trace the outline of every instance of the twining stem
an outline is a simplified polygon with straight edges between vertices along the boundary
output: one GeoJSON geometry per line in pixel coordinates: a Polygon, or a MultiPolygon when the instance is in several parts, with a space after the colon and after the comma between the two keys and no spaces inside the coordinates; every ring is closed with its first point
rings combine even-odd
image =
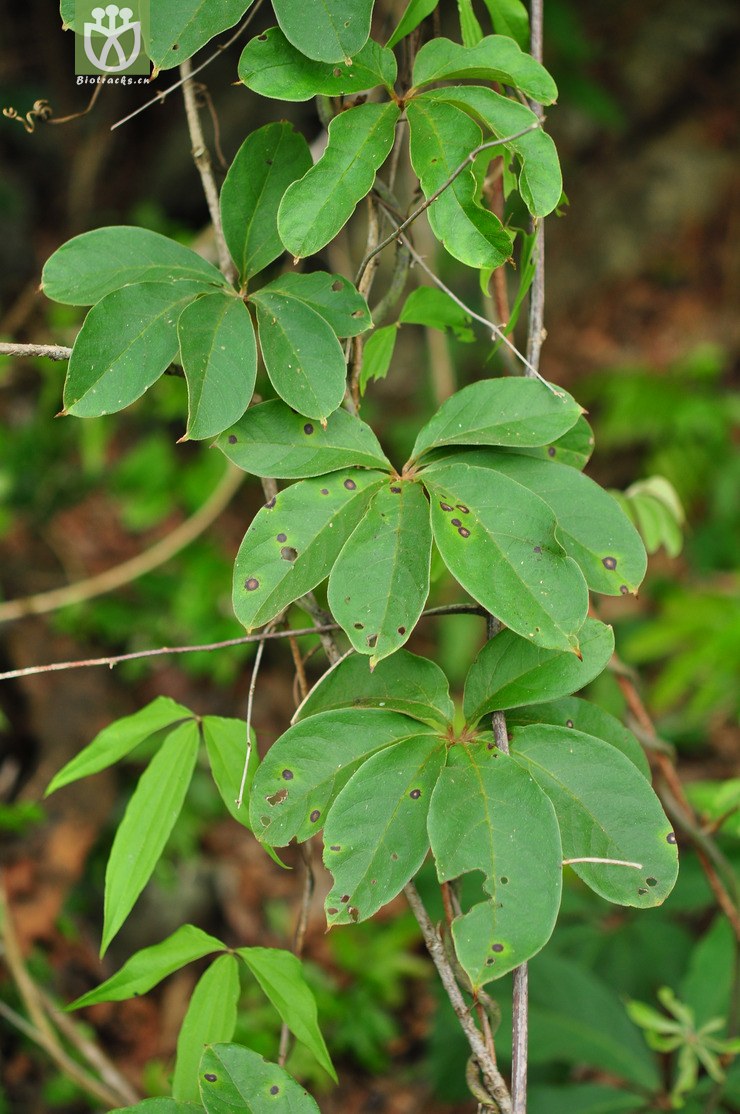
{"type": "Polygon", "coordinates": [[[229,282],[234,283],[237,279],[236,270],[225,241],[220,217],[219,194],[214,175],[210,156],[204,137],[200,122],[196,91],[192,81],[192,67],[189,59],[180,64],[180,69],[185,107],[192,146],[193,159],[200,175],[213,227],[220,269],[229,282]]]}

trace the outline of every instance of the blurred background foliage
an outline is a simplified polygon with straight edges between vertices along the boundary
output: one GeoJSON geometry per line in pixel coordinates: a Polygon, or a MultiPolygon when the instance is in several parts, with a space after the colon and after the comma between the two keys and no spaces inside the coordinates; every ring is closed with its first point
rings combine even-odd
{"type": "MultiPolygon", "coordinates": [[[[589,3],[584,0],[546,0],[546,59],[562,92],[547,121],[561,151],[569,206],[548,222],[546,375],[564,385],[587,407],[597,440],[589,473],[624,496],[654,555],[639,600],[602,601],[600,616],[614,625],[623,668],[635,670],[661,744],[676,753],[680,775],[733,899],[740,846],[740,601],[737,566],[740,525],[737,222],[730,205],[737,169],[732,149],[738,76],[738,9],[731,0],[589,3]]],[[[735,1037],[738,1021],[737,947],[684,832],[679,886],[662,908],[638,915],[606,905],[569,876],[554,942],[532,965],[532,1114],[587,1114],[682,1107],[690,1113],[740,1110],[740,1076],[729,1045],[714,1055],[725,1082],[697,1052],[700,1026],[720,1017],[719,1040],[735,1037]],[[676,1021],[656,995],[670,986],[687,1022],[672,1052],[649,1047],[649,1016],[627,1003],[640,1001],[676,1021]]],[[[244,715],[252,647],[127,663],[113,673],[85,670],[0,684],[0,825],[4,880],[33,978],[66,1001],[102,977],[96,956],[103,868],[113,832],[141,766],[99,776],[95,799],[76,788],[40,804],[48,777],[110,720],[163,692],[206,714],[244,715]]],[[[64,364],[0,358],[0,597],[10,600],[90,577],[147,549],[198,509],[219,481],[224,461],[204,446],[183,444],[184,383],[170,376],[115,420],[58,420],[64,364]]],[[[71,344],[83,312],[47,302],[37,289],[42,263],[62,241],[107,222],[140,224],[211,252],[207,219],[177,93],[113,132],[110,126],[145,100],[141,91],[113,86],[86,116],[27,135],[14,121],[0,121],[0,339],[71,344]]],[[[464,1044],[421,953],[414,923],[399,901],[369,924],[324,935],[317,899],[307,935],[309,974],[343,1083],[337,1092],[297,1050],[287,1066],[318,1090],[322,1110],[467,1111],[464,1044]]],[[[256,484],[246,482],[215,524],[171,561],[118,591],[50,614],[0,625],[0,668],[239,637],[230,604],[231,563],[245,526],[263,499],[256,484]]],[[[280,872],[222,811],[203,770],[163,863],[111,955],[110,966],[189,919],[242,944],[288,945],[300,897],[296,873],[280,872]]],[[[362,410],[394,457],[402,456],[424,416],[453,389],[505,365],[484,340],[404,324],[387,378],[368,384],[362,410]]],[[[54,6],[38,1],[2,14],[1,103],[23,110],[44,96],[59,117],[85,109],[91,90],[74,85],[71,37],[62,35],[54,6]]],[[[178,1025],[196,973],[183,972],[147,999],[91,1010],[82,1023],[144,1094],[164,1094],[178,1025]]],[[[228,162],[247,131],[285,113],[314,141],[322,130],[312,105],[276,106],[234,86],[238,45],[204,72],[217,132],[205,116],[212,146],[228,162]]],[[[4,1017],[0,1021],[5,1067],[0,1110],[82,1112],[91,1102],[4,1017]]],[[[438,659],[457,690],[485,635],[479,618],[463,615],[422,624],[410,648],[438,659]]],[[[284,729],[295,695],[288,649],[269,646],[261,674],[254,720],[263,749],[284,729]]],[[[246,985],[237,1038],[274,1057],[279,1039],[278,1018],[246,985]]],[[[326,251],[326,266],[351,275],[362,248],[362,227],[326,251]]],[[[624,719],[630,713],[614,673],[591,685],[590,696],[624,719]]],[[[489,313],[474,275],[441,263],[443,277],[470,303],[489,313]]],[[[497,1045],[506,1064],[509,986],[492,986],[502,1016],[497,1045]]],[[[438,568],[431,605],[462,599],[438,568]]],[[[399,3],[378,0],[378,36],[399,16],[399,3]]],[[[23,1010],[11,980],[0,974],[9,1008],[23,1010]]],[[[442,8],[443,29],[455,37],[456,5],[442,8]]],[[[435,907],[434,879],[423,874],[424,897],[435,907]]],[[[420,226],[416,246],[427,255],[434,249],[420,226]]],[[[319,652],[307,664],[311,679],[323,668],[319,652]]],[[[302,654],[316,650],[317,638],[299,639],[302,654]]],[[[391,269],[386,260],[375,288],[382,291],[391,269]]],[[[295,608],[295,625],[311,625],[295,608]]]]}

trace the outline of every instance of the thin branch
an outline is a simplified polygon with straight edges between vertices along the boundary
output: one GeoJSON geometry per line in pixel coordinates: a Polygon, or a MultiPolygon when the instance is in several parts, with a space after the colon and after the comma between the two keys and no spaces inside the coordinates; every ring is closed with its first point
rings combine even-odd
{"type": "Polygon", "coordinates": [[[0,347],[0,356],[39,357],[44,357],[56,361],[68,360],[73,352],[70,347],[54,345],[10,343],[1,342],[0,347]]]}
{"type": "Polygon", "coordinates": [[[445,990],[473,1054],[477,1061],[490,1096],[495,1100],[502,1114],[512,1114],[511,1098],[504,1079],[489,1055],[484,1038],[475,1023],[463,996],[445,952],[444,946],[413,883],[409,881],[404,888],[405,895],[421,929],[426,947],[436,967],[445,990]]]}
{"type": "MultiPolygon", "coordinates": [[[[304,867],[304,881],[301,904],[292,947],[293,954],[300,958],[303,952],[311,905],[315,889],[315,878],[312,862],[312,845],[310,841],[300,845],[300,851],[304,867]]],[[[290,1049],[290,1030],[285,1022],[281,1028],[278,1060],[279,1066],[284,1066],[290,1049]]]]}
{"type": "Polygon", "coordinates": [[[257,679],[267,637],[270,632],[266,631],[262,637],[255,655],[249,689],[246,714],[246,749],[241,781],[237,798],[235,803],[238,810],[242,806],[248,771],[249,763],[251,758],[252,744],[251,727],[254,697],[256,689],[257,679]]]}
{"type": "Polygon", "coordinates": [[[197,101],[196,89],[192,81],[192,68],[189,58],[180,65],[184,101],[191,142],[193,159],[200,175],[214,231],[220,270],[230,283],[236,283],[236,270],[225,241],[220,215],[219,194],[214,175],[210,156],[201,126],[197,101]]]}
{"type": "Polygon", "coordinates": [[[87,579],[27,597],[0,603],[0,623],[14,621],[30,615],[42,614],[86,601],[124,586],[165,563],[200,536],[218,517],[227,505],[244,479],[244,473],[230,465],[221,480],[207,501],[188,519],[150,548],[123,563],[87,579]]]}
{"type": "MultiPolygon", "coordinates": [[[[235,42],[245,31],[260,8],[263,0],[257,0],[245,19],[233,35],[224,43],[218,46],[212,54],[191,71],[190,77],[194,77],[208,66],[235,42]]],[[[181,87],[187,79],[182,78],[164,90],[160,91],[157,95],[111,126],[111,131],[123,125],[144,111],[156,104],[164,102],[167,96],[181,87]]]]}
{"type": "MultiPolygon", "coordinates": [[[[26,667],[0,672],[0,681],[17,679],[29,676],[73,669],[106,666],[111,667],[129,661],[185,653],[206,652],[269,640],[316,635],[320,637],[343,629],[334,621],[305,628],[274,631],[242,636],[210,643],[157,648],[95,658],[64,661],[26,667]]],[[[436,617],[453,614],[467,614],[482,615],[483,611],[478,605],[456,604],[432,608],[422,612],[422,617],[436,617]]],[[[343,656],[339,650],[337,658],[329,657],[332,662],[343,656]]],[[[301,605],[307,609],[305,596],[301,605]]]]}
{"type": "Polygon", "coordinates": [[[489,149],[507,144],[541,127],[543,122],[539,121],[518,132],[503,138],[485,142],[474,148],[432,195],[428,198],[397,227],[392,233],[366,254],[359,268],[355,281],[355,286],[359,283],[367,266],[376,255],[398,238],[399,234],[403,232],[451,186],[459,175],[472,163],[479,154],[489,149]]]}

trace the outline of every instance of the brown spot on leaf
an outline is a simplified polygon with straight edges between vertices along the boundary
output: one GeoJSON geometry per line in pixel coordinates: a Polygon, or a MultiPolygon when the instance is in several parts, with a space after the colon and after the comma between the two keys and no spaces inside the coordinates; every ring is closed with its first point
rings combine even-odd
{"type": "Polygon", "coordinates": [[[318,821],[320,817],[320,810],[314,809],[310,814],[309,818],[312,823],[314,823],[318,821]]]}
{"type": "Polygon", "coordinates": [[[470,513],[469,508],[465,505],[461,504],[457,504],[456,509],[460,510],[463,514],[467,514],[470,513]]]}
{"type": "Polygon", "coordinates": [[[213,1082],[217,1081],[217,1075],[213,1073],[204,1073],[204,1079],[209,1082],[213,1082]]]}
{"type": "Polygon", "coordinates": [[[346,479],[343,484],[344,488],[348,490],[356,490],[356,482],[350,479],[346,479]]]}
{"type": "Polygon", "coordinates": [[[284,533],[278,533],[280,534],[276,535],[276,540],[281,543],[283,543],[287,541],[287,535],[284,533]]]}
{"type": "Polygon", "coordinates": [[[612,556],[607,556],[602,559],[602,563],[607,570],[612,570],[616,569],[617,565],[617,559],[612,556]]]}
{"type": "Polygon", "coordinates": [[[286,768],[282,772],[282,776],[284,780],[293,780],[294,774],[292,770],[286,768]]]}
{"type": "Polygon", "coordinates": [[[282,559],[291,562],[295,561],[298,555],[297,550],[293,547],[289,546],[285,546],[280,550],[282,559]]]}
{"type": "Polygon", "coordinates": [[[397,633],[402,636],[406,634],[406,628],[403,626],[399,626],[397,629],[397,633]]]}
{"type": "Polygon", "coordinates": [[[356,907],[350,906],[347,911],[349,917],[353,923],[357,922],[359,918],[359,911],[356,907]]]}
{"type": "Polygon", "coordinates": [[[462,526],[458,528],[458,534],[462,537],[467,539],[470,535],[470,530],[462,526]]]}
{"type": "Polygon", "coordinates": [[[492,951],[497,952],[495,953],[500,953],[504,951],[504,945],[500,943],[492,944],[492,951]]]}
{"type": "Polygon", "coordinates": [[[439,507],[445,512],[450,512],[454,509],[452,506],[444,502],[440,502],[439,507]]]}
{"type": "Polygon", "coordinates": [[[391,860],[393,861],[397,861],[398,859],[398,855],[396,852],[392,852],[391,855],[391,860]]]}
{"type": "Polygon", "coordinates": [[[336,292],[340,292],[343,287],[343,283],[339,280],[335,280],[331,286],[332,291],[336,292]]]}
{"type": "Polygon", "coordinates": [[[629,594],[629,590],[628,586],[623,584],[624,585],[620,585],[620,592],[623,596],[629,594]]]}
{"type": "Polygon", "coordinates": [[[341,850],[341,846],[339,845],[333,845],[329,847],[332,852],[337,852],[341,850]]]}
{"type": "Polygon", "coordinates": [[[348,903],[350,899],[350,895],[346,894],[339,899],[343,903],[348,903]]]}
{"type": "Polygon", "coordinates": [[[571,728],[575,727],[574,726],[574,722],[572,719],[568,719],[567,721],[566,719],[566,727],[571,728]]]}
{"type": "Polygon", "coordinates": [[[270,1089],[270,1094],[272,1095],[276,1095],[278,1094],[280,1089],[278,1085],[273,1085],[270,1089]]]}
{"type": "Polygon", "coordinates": [[[462,524],[461,520],[459,518],[455,518],[451,520],[451,524],[456,527],[460,527],[462,524]]]}
{"type": "Polygon", "coordinates": [[[540,546],[534,546],[533,548],[533,552],[540,554],[542,553],[542,547],[540,546]]]}
{"type": "Polygon", "coordinates": [[[552,446],[550,446],[547,451],[548,451],[548,456],[553,457],[556,455],[556,449],[552,446]]]}
{"type": "Polygon", "coordinates": [[[283,802],[288,797],[288,791],[284,788],[282,788],[275,793],[270,795],[266,799],[268,804],[275,806],[283,802]]]}
{"type": "Polygon", "coordinates": [[[410,798],[415,800],[419,799],[421,795],[421,790],[418,788],[414,788],[416,789],[411,790],[409,794],[410,798]]]}
{"type": "Polygon", "coordinates": [[[666,841],[670,844],[677,844],[677,838],[674,832],[672,831],[666,835],[666,841]]]}
{"type": "Polygon", "coordinates": [[[320,493],[323,495],[327,495],[329,494],[329,490],[325,488],[323,490],[322,488],[320,493]]]}
{"type": "Polygon", "coordinates": [[[273,496],[265,505],[265,509],[271,509],[275,506],[276,502],[276,496],[273,496]]]}
{"type": "Polygon", "coordinates": [[[333,77],[338,78],[342,76],[342,72],[341,68],[337,67],[336,66],[333,70],[333,77]]]}
{"type": "Polygon", "coordinates": [[[402,489],[400,486],[396,485],[392,485],[390,488],[390,492],[396,494],[401,493],[402,489]]]}
{"type": "Polygon", "coordinates": [[[258,579],[254,577],[250,577],[245,581],[244,586],[247,591],[254,591],[259,587],[259,583],[258,579]]]}
{"type": "Polygon", "coordinates": [[[339,910],[336,908],[328,908],[327,910],[327,914],[331,916],[334,916],[338,914],[339,910]]]}
{"type": "Polygon", "coordinates": [[[229,435],[228,440],[229,444],[233,444],[237,443],[237,439],[236,435],[231,434],[233,435],[229,435]]]}

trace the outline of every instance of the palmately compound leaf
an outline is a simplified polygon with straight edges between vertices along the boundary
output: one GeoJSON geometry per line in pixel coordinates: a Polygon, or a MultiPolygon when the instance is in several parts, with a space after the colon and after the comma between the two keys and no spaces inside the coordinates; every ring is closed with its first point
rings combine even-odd
{"type": "Polygon", "coordinates": [[[307,101],[318,95],[337,97],[360,92],[382,84],[391,93],[397,76],[397,65],[393,52],[371,40],[353,57],[352,62],[322,63],[308,58],[293,46],[278,27],[272,27],[252,39],[243,50],[238,67],[239,76],[244,85],[263,96],[288,101],[307,101]]]}
{"type": "Polygon", "coordinates": [[[562,176],[556,148],[550,136],[537,125],[537,117],[527,106],[484,87],[458,85],[453,88],[438,89],[423,94],[421,100],[433,102],[443,101],[469,112],[498,139],[505,139],[534,126],[533,130],[510,141],[507,145],[492,149],[492,153],[502,153],[506,149],[514,152],[520,161],[519,190],[525,205],[534,216],[544,217],[556,209],[562,194],[562,176]]]}
{"type": "MultiPolygon", "coordinates": [[[[476,179],[471,168],[465,168],[428,208],[428,216],[433,232],[453,257],[470,266],[494,269],[505,263],[512,253],[513,240],[496,215],[478,204],[476,179]]],[[[462,162],[482,141],[482,130],[466,113],[453,106],[442,103],[431,105],[418,98],[407,105],[407,114],[410,130],[410,155],[413,168],[420,180],[425,195],[428,199],[443,186],[462,162]]]]}
{"type": "Polygon", "coordinates": [[[188,407],[187,438],[202,439],[216,436],[233,423],[245,412],[253,393],[257,369],[257,354],[254,330],[249,312],[241,299],[217,293],[204,296],[187,305],[180,315],[177,326],[181,358],[188,389],[188,407]]]}
{"type": "Polygon", "coordinates": [[[345,392],[346,366],[343,351],[335,333],[326,320],[309,305],[286,295],[264,288],[251,298],[256,306],[260,346],[267,372],[276,391],[287,404],[307,417],[322,420],[339,407],[345,392]]]}
{"type": "Polygon", "coordinates": [[[233,603],[237,617],[249,631],[273,619],[291,603],[311,590],[327,576],[342,547],[364,512],[371,497],[386,477],[375,471],[350,470],[312,479],[306,479],[281,492],[258,512],[244,537],[235,561],[233,603]]]}
{"type": "Polygon", "coordinates": [[[63,395],[65,412],[82,417],[94,417],[118,412],[139,398],[164,372],[178,353],[177,321],[184,308],[205,291],[202,283],[183,279],[173,282],[144,282],[124,287],[107,295],[90,310],[75,341],[70,359],[63,395]]]}
{"type": "Polygon", "coordinates": [[[116,720],[97,735],[92,742],[67,763],[53,778],[46,791],[47,796],[66,785],[107,768],[126,756],[143,741],[164,728],[171,727],[184,720],[193,718],[193,714],[186,708],[168,697],[160,696],[133,714],[116,720]]]}
{"type": "Polygon", "coordinates": [[[295,954],[282,949],[255,947],[242,947],[236,951],[258,982],[263,992],[278,1012],[283,1021],[295,1036],[307,1046],[321,1066],[336,1083],[337,1076],[319,1026],[316,1000],[313,992],[306,981],[301,961],[295,954]]]}
{"type": "Polygon", "coordinates": [[[441,882],[452,880],[474,871],[484,872],[484,888],[490,899],[477,904],[452,921],[456,953],[475,989],[501,976],[537,953],[546,943],[553,930],[560,902],[562,880],[560,836],[553,806],[534,780],[491,742],[452,746],[432,797],[428,826],[437,874],[441,882]]]}
{"type": "Polygon", "coordinates": [[[428,451],[445,446],[505,446],[515,448],[548,445],[575,425],[581,412],[579,404],[563,391],[555,393],[536,379],[511,377],[485,380],[469,385],[448,398],[421,430],[416,438],[411,459],[416,460],[428,451]]]}
{"type": "Polygon", "coordinates": [[[515,449],[503,449],[524,455],[560,463],[582,471],[590,459],[593,452],[595,442],[593,432],[586,418],[582,414],[573,427],[548,445],[540,446],[519,446],[515,449]]]}
{"type": "MultiPolygon", "coordinates": [[[[212,776],[220,795],[230,814],[243,826],[248,827],[248,808],[244,802],[240,809],[237,805],[244,764],[247,756],[247,734],[245,721],[224,717],[206,716],[201,719],[201,728],[212,776]]],[[[247,799],[251,784],[259,764],[259,759],[254,732],[250,732],[251,745],[249,765],[245,782],[244,795],[247,799]]]]}
{"type": "Polygon", "coordinates": [[[325,429],[319,422],[311,422],[279,400],[272,400],[250,408],[241,420],[218,439],[218,447],[237,466],[254,475],[282,479],[297,479],[317,476],[354,466],[377,468],[391,468],[372,429],[358,418],[339,408],[328,416],[325,429]]]}
{"type": "Polygon", "coordinates": [[[296,259],[315,254],[333,239],[350,218],[358,203],[372,188],[376,173],[390,152],[400,111],[394,102],[361,104],[335,116],[329,125],[327,146],[318,162],[300,179],[290,186],[283,198],[278,215],[278,228],[284,244],[296,259]]]}
{"type": "Polygon", "coordinates": [[[220,1041],[228,1041],[233,1038],[237,1019],[237,1006],[241,991],[237,959],[233,954],[219,956],[205,971],[196,984],[178,1035],[175,1068],[172,1083],[173,1099],[198,1102],[199,1094],[199,1065],[206,1045],[220,1041]]]}
{"type": "Polygon", "coordinates": [[[261,840],[273,846],[285,846],[294,836],[301,843],[323,828],[329,806],[356,768],[374,752],[401,740],[421,734],[420,724],[407,717],[387,710],[339,709],[318,714],[297,723],[286,731],[269,750],[254,779],[250,803],[250,817],[255,835],[261,840]]]}
{"type": "Polygon", "coordinates": [[[77,1009],[100,1002],[125,1000],[145,993],[169,975],[187,964],[214,952],[226,950],[226,945],[216,938],[191,925],[183,925],[161,942],[136,952],[116,973],[97,987],[78,998],[67,1009],[77,1009]]]}
{"type": "Polygon", "coordinates": [[[331,572],[328,591],[329,606],[358,652],[370,655],[371,666],[390,655],[409,639],[428,597],[432,539],[428,502],[421,484],[392,478],[376,492],[364,515],[345,544],[331,572]],[[373,569],[372,579],[367,576],[367,569],[373,569]]]}
{"type": "Polygon", "coordinates": [[[627,757],[649,781],[651,776],[649,764],[643,748],[634,735],[615,717],[597,705],[575,696],[570,696],[536,705],[507,711],[507,725],[525,725],[543,723],[575,730],[593,736],[610,744],[627,757]]]}
{"type": "Polygon", "coordinates": [[[72,305],[92,305],[121,287],[142,282],[168,282],[174,279],[191,279],[215,288],[227,285],[223,275],[211,264],[188,248],[161,234],[137,227],[113,226],[85,232],[66,242],[47,261],[42,272],[42,289],[49,299],[72,305]]]}
{"type": "Polygon", "coordinates": [[[368,40],[374,0],[301,0],[300,5],[291,0],[273,0],[273,6],[278,23],[289,41],[303,54],[314,60],[330,63],[344,62],[349,65],[354,55],[361,50],[368,40]]]}
{"type": "Polygon", "coordinates": [[[553,80],[545,69],[529,54],[522,51],[512,39],[502,35],[486,36],[477,46],[465,47],[444,38],[436,38],[425,44],[416,55],[413,72],[414,87],[445,80],[476,79],[499,83],[517,88],[541,104],[552,104],[557,97],[557,89],[553,80]]]}
{"type": "Polygon", "coordinates": [[[305,174],[312,164],[311,154],[305,138],[284,121],[266,125],[251,133],[240,147],[231,165],[221,188],[220,207],[225,239],[242,281],[246,281],[283,254],[284,248],[277,230],[277,212],[283,195],[290,184],[305,174]]]}
{"type": "Polygon", "coordinates": [[[260,294],[270,291],[298,301],[311,307],[328,323],[336,335],[341,338],[357,336],[373,326],[370,311],[364,298],[349,280],[338,274],[316,271],[309,274],[287,272],[260,289],[260,294]]]}
{"type": "Polygon", "coordinates": [[[485,469],[458,462],[457,458],[432,465],[421,473],[430,495],[434,537],[444,562],[465,590],[514,632],[544,648],[578,651],[578,634],[586,617],[588,604],[587,585],[576,562],[568,557],[556,537],[556,521],[548,505],[531,491],[502,476],[493,482],[485,469]]]}
{"type": "Polygon", "coordinates": [[[325,901],[328,926],[349,924],[367,919],[396,896],[421,866],[428,850],[427,818],[433,790],[446,758],[445,742],[441,737],[427,734],[409,738],[382,750],[362,763],[343,788],[330,808],[324,830],[324,863],[333,875],[333,885],[325,901]]]}
{"type": "Polygon", "coordinates": [[[548,701],[581,689],[606,668],[614,649],[614,637],[612,628],[594,619],[587,619],[579,633],[579,647],[582,658],[567,652],[543,649],[507,630],[502,631],[485,645],[470,668],[465,682],[464,709],[467,723],[473,727],[485,713],[548,701]]]}
{"type": "Polygon", "coordinates": [[[343,707],[356,708],[379,708],[399,712],[437,728],[445,728],[451,723],[454,713],[447,677],[435,662],[400,649],[389,659],[379,662],[372,672],[365,656],[352,654],[341,660],[325,673],[296,711],[293,723],[320,712],[343,707]]]}
{"type": "Polygon", "coordinates": [[[150,9],[150,40],[147,46],[147,52],[157,70],[168,69],[179,65],[217,35],[235,25],[252,5],[253,0],[222,0],[217,4],[205,4],[197,0],[158,0],[150,9]]]}
{"type": "Polygon", "coordinates": [[[180,813],[195,766],[199,747],[200,737],[197,724],[191,720],[172,730],[141,776],[116,832],[106,870],[104,905],[104,922],[101,947],[102,955],[125,920],[150,877],[180,813]]]}
{"type": "Polygon", "coordinates": [[[662,903],[673,888],[678,868],[676,838],[654,791],[632,762],[607,743],[576,730],[541,724],[515,728],[512,734],[511,755],[528,770],[551,799],[557,815],[562,838],[564,858],[598,857],[637,865],[577,863],[572,867],[588,886],[607,900],[623,905],[647,909],[662,903]]]}
{"type": "Polygon", "coordinates": [[[567,465],[511,454],[490,453],[489,464],[497,471],[534,492],[549,505],[557,521],[557,537],[565,550],[579,565],[591,590],[610,595],[635,593],[645,574],[647,563],[645,548],[638,533],[613,497],[590,478],[567,465]]]}
{"type": "Polygon", "coordinates": [[[280,1066],[268,1062],[258,1053],[241,1045],[231,1044],[216,1044],[205,1049],[199,1068],[199,1080],[201,1100],[207,1114],[273,1114],[277,1111],[287,1114],[320,1114],[317,1104],[301,1085],[280,1066]]]}

